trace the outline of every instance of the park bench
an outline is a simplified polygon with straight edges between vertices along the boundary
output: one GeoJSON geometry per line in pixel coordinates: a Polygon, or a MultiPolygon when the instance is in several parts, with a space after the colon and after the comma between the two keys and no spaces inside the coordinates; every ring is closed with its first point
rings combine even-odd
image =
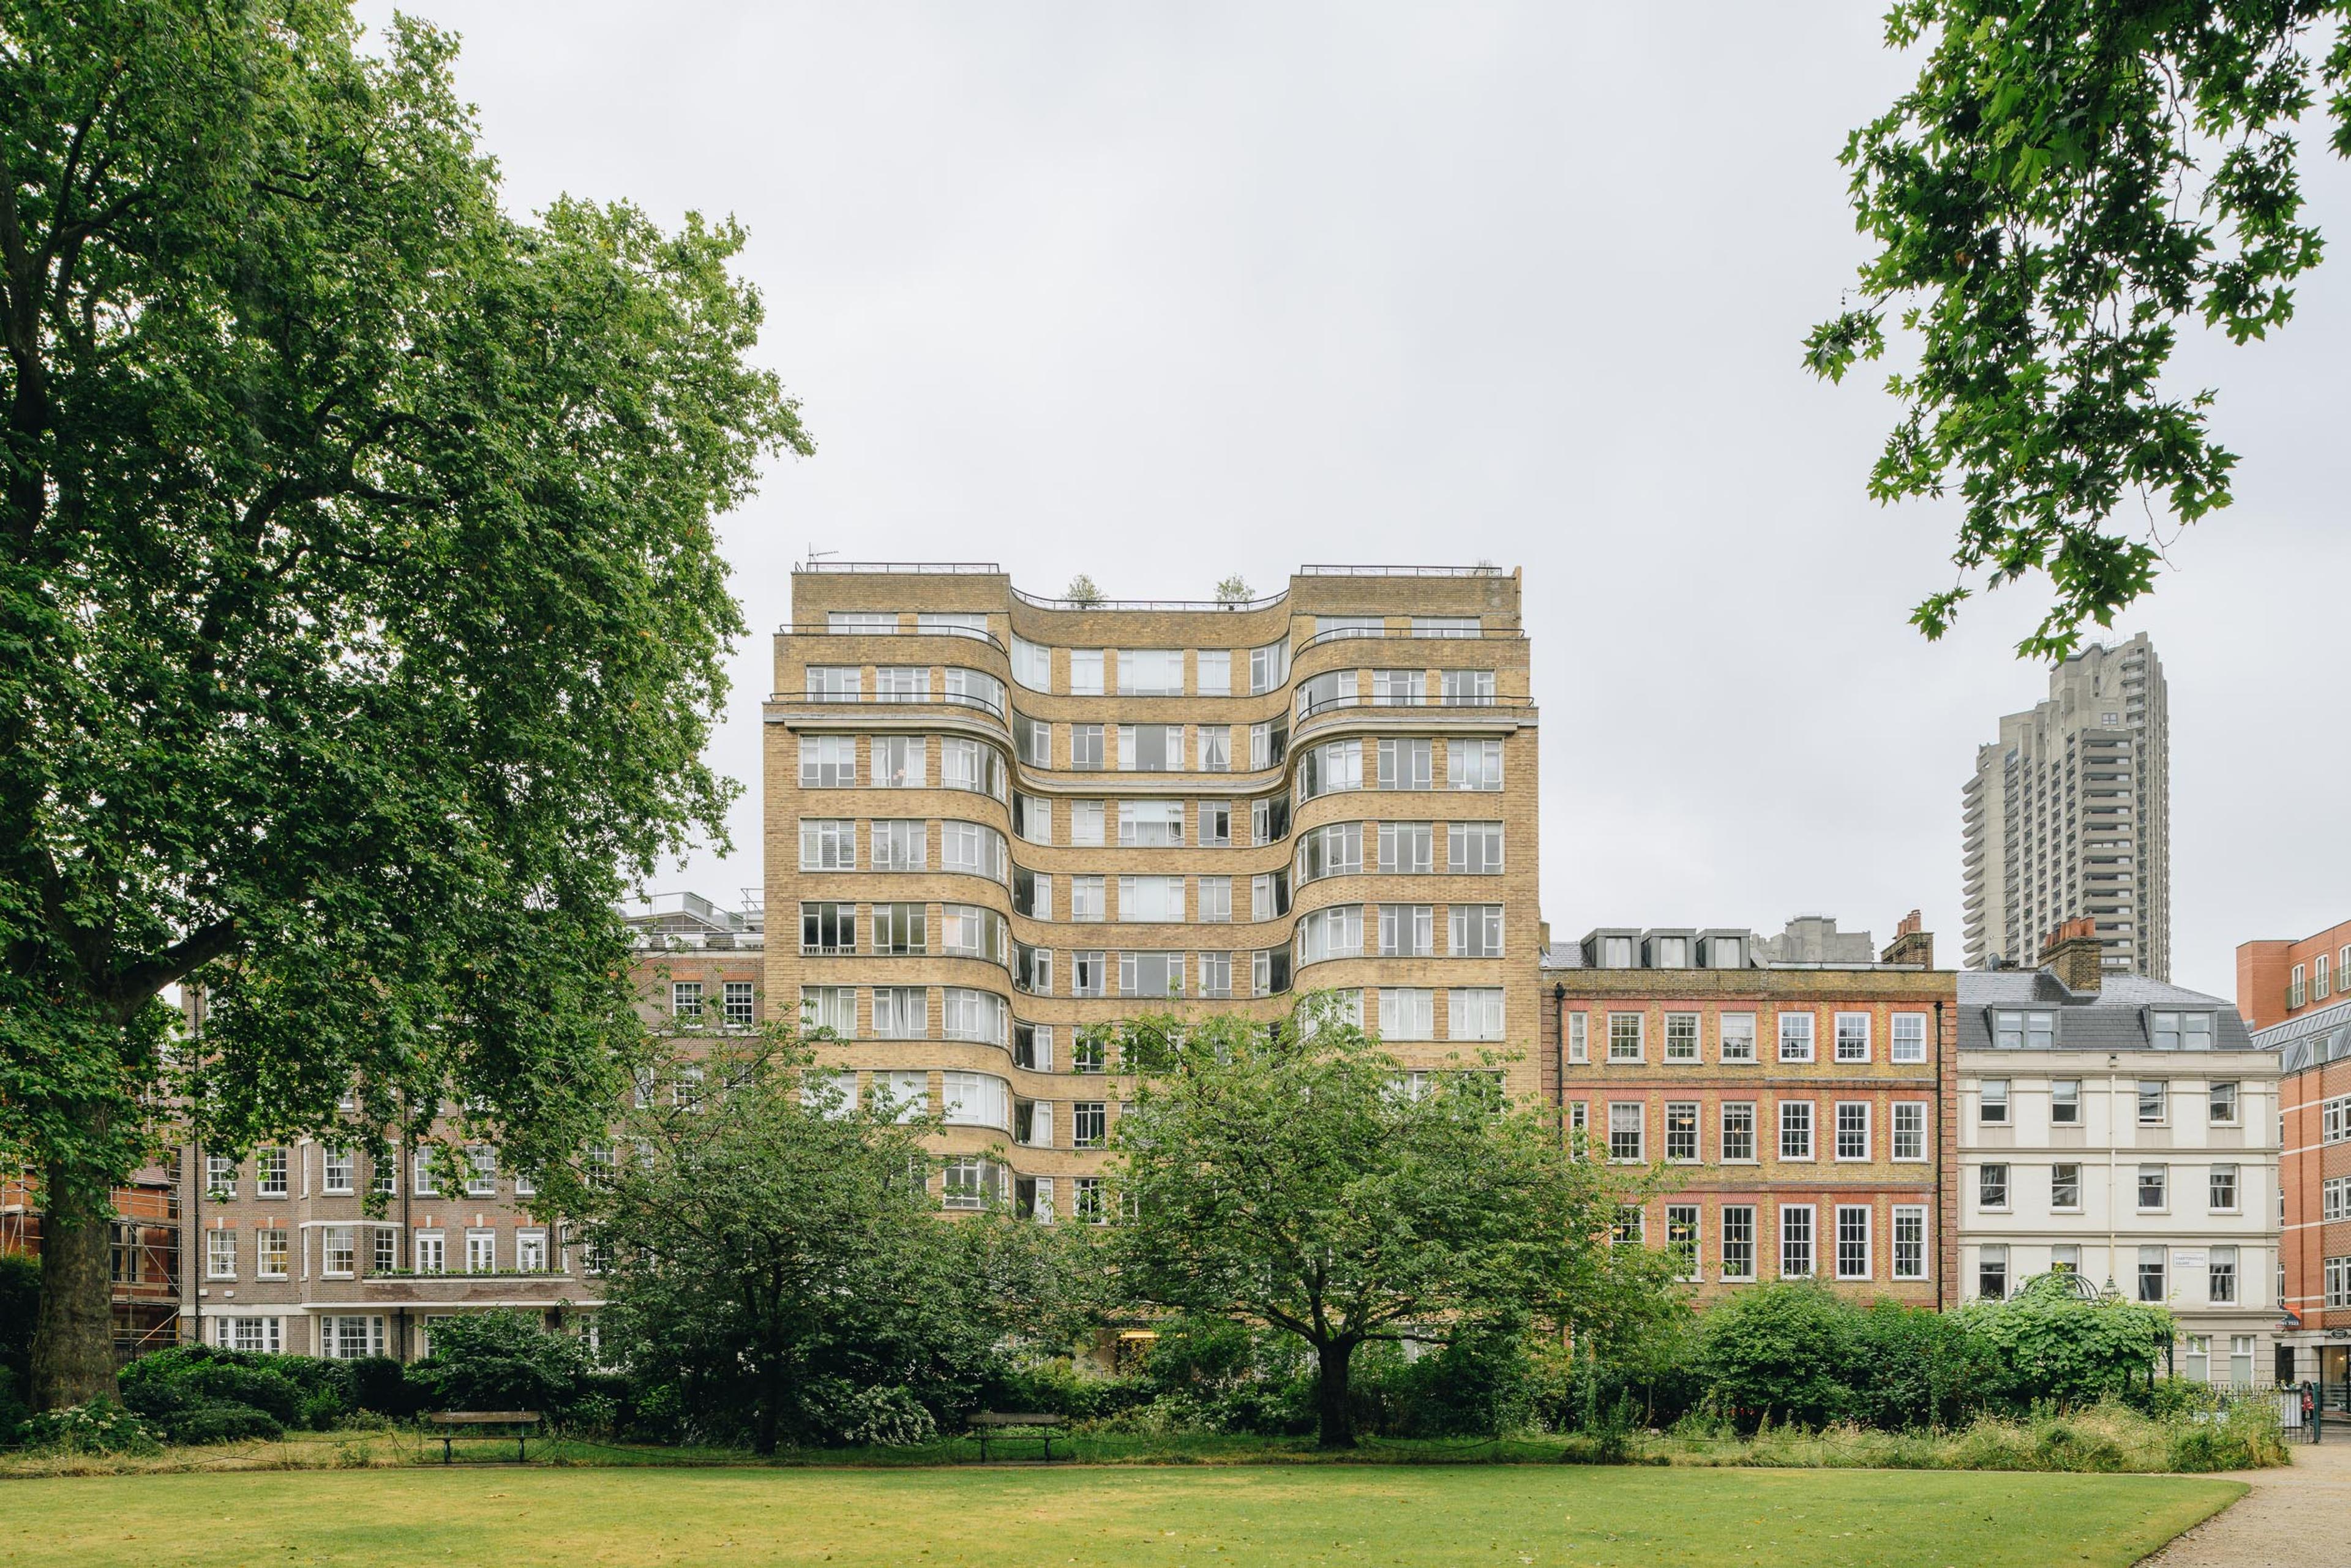
{"type": "Polygon", "coordinates": [[[969,1416],[969,1427],[980,1444],[980,1461],[987,1462],[989,1440],[993,1437],[999,1441],[1008,1437],[1035,1437],[1043,1441],[1043,1459],[1050,1461],[1053,1429],[1061,1426],[1065,1418],[1056,1414],[982,1411],[969,1416]],[[1012,1432],[1010,1428],[1034,1428],[1034,1431],[1012,1432]]]}
{"type": "Polygon", "coordinates": [[[457,1427],[512,1427],[517,1442],[517,1463],[526,1461],[528,1431],[541,1420],[539,1413],[522,1411],[481,1411],[477,1412],[435,1412],[425,1414],[426,1423],[444,1427],[444,1465],[453,1463],[453,1446],[457,1427]]]}

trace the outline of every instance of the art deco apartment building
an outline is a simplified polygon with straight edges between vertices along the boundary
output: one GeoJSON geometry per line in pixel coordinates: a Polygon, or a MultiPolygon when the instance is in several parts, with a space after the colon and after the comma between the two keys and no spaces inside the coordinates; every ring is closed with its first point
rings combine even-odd
{"type": "Polygon", "coordinates": [[[793,621],[775,640],[775,694],[766,705],[767,891],[789,929],[767,952],[767,991],[836,1038],[822,1051],[856,1090],[940,1110],[947,1208],[998,1198],[1039,1218],[1101,1218],[1101,1162],[1132,1082],[1083,1035],[1145,1009],[1283,1017],[1310,991],[1336,991],[1407,1061],[1434,1068],[1458,1054],[1515,1050],[1510,1091],[1536,1096],[1537,745],[1517,575],[1490,568],[1306,567],[1278,594],[1244,603],[1056,601],[1019,591],[996,566],[821,563],[795,574],[793,621]]]}
{"type": "Polygon", "coordinates": [[[2343,923],[2302,939],[2250,941],[2238,947],[2237,1001],[2256,1049],[2275,1054],[2280,1067],[2279,1298],[2287,1316],[2275,1355],[2281,1380],[2316,1379],[2326,1388],[2330,1404],[2351,1404],[2351,923],[2343,923]]]}
{"type": "Polygon", "coordinates": [[[1881,956],[1867,933],[1839,932],[1832,919],[1802,916],[1773,938],[1739,928],[1603,929],[1546,951],[1545,1054],[1555,1061],[1565,1123],[1595,1156],[1633,1173],[1661,1165],[1674,1189],[1622,1210],[1617,1239],[1680,1249],[1701,1303],[1759,1280],[1814,1279],[1859,1297],[1942,1306],[1956,1301],[1957,1231],[1947,1173],[1957,1150],[1950,1113],[1957,1062],[1953,973],[1934,968],[1932,941],[1913,912],[1881,956]]]}
{"type": "MultiPolygon", "coordinates": [[[[494,1144],[465,1144],[462,1170],[454,1181],[416,1149],[378,1166],[358,1150],[310,1138],[235,1155],[183,1148],[180,1166],[202,1178],[183,1183],[177,1211],[184,1230],[181,1335],[237,1349],[340,1357],[387,1354],[412,1360],[429,1354],[432,1322],[446,1315],[498,1308],[541,1312],[594,1338],[594,1313],[602,1304],[601,1282],[559,1216],[542,1210],[528,1176],[502,1165],[494,1144]]],[[[623,912],[640,936],[636,971],[645,1019],[659,1030],[680,1019],[696,1031],[750,1028],[766,1014],[761,991],[762,916],[758,905],[734,912],[690,894],[664,895],[623,912]]],[[[451,1119],[441,1131],[462,1139],[462,1121],[451,1119]]]]}
{"type": "Polygon", "coordinates": [[[2170,946],[2168,695],[2159,662],[2143,632],[2115,648],[2093,644],[2052,672],[2049,700],[2001,720],[1998,740],[1979,749],[1975,774],[1962,789],[1965,965],[1979,969],[1998,959],[2026,967],[2036,961],[2043,936],[2080,916],[2094,919],[2107,968],[2168,981],[2170,946]]]}
{"type": "Polygon", "coordinates": [[[2172,1366],[2179,1375],[2242,1386],[2268,1382],[2277,1364],[2277,1058],[2251,1040],[2235,1008],[2217,998],[2110,969],[2103,939],[2085,917],[2054,932],[2042,968],[1962,972],[1959,978],[1961,1251],[1968,1296],[2011,1294],[2027,1278],[2053,1271],[2078,1275],[2089,1287],[2168,1306],[2179,1326],[2172,1366]]]}

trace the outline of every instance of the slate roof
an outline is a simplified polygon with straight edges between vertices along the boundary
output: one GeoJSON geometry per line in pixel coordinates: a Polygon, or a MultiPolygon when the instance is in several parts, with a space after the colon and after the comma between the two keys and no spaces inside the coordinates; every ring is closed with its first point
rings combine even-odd
{"type": "Polygon", "coordinates": [[[2292,1073],[2351,1055],[2351,999],[2312,1010],[2259,1031],[2254,1037],[2258,1048],[2278,1050],[2283,1072],[2292,1073]]]}
{"type": "Polygon", "coordinates": [[[2247,1051],[2256,1049],[2235,1007],[2222,998],[2132,975],[2108,975],[2100,991],[2074,993],[2045,969],[1964,970],[1957,976],[1959,1042],[1961,1051],[1994,1050],[1991,1013],[1996,1009],[2032,1007],[2053,1010],[2057,1017],[2055,1049],[2066,1051],[2109,1051],[2153,1050],[2146,1014],[2152,1009],[2209,1010],[2215,1014],[2213,1050],[2247,1051]]]}

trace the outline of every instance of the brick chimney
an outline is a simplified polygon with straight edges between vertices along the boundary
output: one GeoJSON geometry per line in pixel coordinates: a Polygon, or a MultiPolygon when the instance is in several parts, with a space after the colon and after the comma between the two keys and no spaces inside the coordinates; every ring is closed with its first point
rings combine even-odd
{"type": "Polygon", "coordinates": [[[2039,964],[2071,991],[2096,993],[2101,988],[2103,974],[2103,949],[2091,917],[2081,917],[2064,923],[2046,939],[2039,964]]]}
{"type": "Polygon", "coordinates": [[[1882,964],[1913,966],[1928,969],[1933,968],[1933,936],[1921,929],[1922,918],[1920,910],[1914,909],[1898,924],[1894,939],[1883,952],[1879,960],[1882,964]]]}

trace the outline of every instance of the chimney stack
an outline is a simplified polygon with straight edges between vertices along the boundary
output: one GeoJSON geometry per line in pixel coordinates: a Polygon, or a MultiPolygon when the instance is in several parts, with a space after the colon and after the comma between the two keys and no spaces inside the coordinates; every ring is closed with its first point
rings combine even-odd
{"type": "Polygon", "coordinates": [[[2044,944],[2039,965],[2072,991],[2095,993],[2101,989],[2103,974],[2103,947],[2095,933],[2094,920],[2085,916],[2067,921],[2052,933],[2044,944]]]}
{"type": "Polygon", "coordinates": [[[1888,965],[1914,966],[1928,969],[1933,968],[1933,936],[1921,929],[1922,918],[1920,910],[1914,909],[1898,924],[1895,938],[1881,955],[1880,962],[1888,965]]]}

